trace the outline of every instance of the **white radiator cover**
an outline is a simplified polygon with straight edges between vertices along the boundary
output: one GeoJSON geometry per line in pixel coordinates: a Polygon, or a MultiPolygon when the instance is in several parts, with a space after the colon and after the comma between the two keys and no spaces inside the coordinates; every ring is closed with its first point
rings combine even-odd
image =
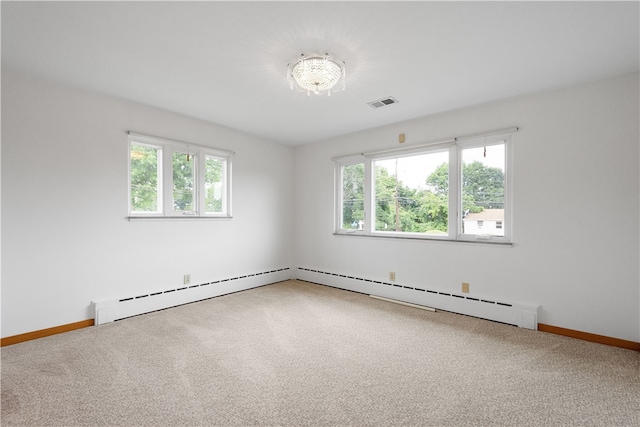
{"type": "Polygon", "coordinates": [[[291,279],[291,268],[283,268],[273,270],[251,274],[199,284],[185,285],[172,289],[161,290],[147,294],[133,296],[129,295],[114,299],[92,302],[95,326],[134,316],[193,302],[266,285],[291,279]]]}
{"type": "Polygon", "coordinates": [[[437,291],[421,286],[413,286],[372,280],[354,276],[299,267],[296,270],[296,278],[302,280],[371,295],[383,297],[451,312],[509,324],[528,329],[537,330],[539,305],[523,304],[481,297],[469,294],[465,295],[443,291],[437,291]]]}

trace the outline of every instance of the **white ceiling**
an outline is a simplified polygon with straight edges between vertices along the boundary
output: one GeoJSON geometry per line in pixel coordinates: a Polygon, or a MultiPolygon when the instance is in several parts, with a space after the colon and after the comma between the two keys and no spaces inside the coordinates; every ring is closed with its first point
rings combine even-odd
{"type": "Polygon", "coordinates": [[[528,93],[544,91],[639,71],[639,2],[187,2],[2,2],[2,67],[93,90],[213,122],[282,143],[297,145],[421,116],[528,93]],[[327,98],[290,90],[286,80],[286,65],[301,54],[326,51],[347,63],[347,88],[327,98]],[[367,102],[393,95],[400,103],[378,109],[369,108],[367,102]]]}

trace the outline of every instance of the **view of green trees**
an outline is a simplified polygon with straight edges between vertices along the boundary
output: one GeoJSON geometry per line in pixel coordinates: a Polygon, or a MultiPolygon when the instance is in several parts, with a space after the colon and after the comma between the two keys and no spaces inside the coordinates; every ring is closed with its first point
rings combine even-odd
{"type": "MultiPolygon", "coordinates": [[[[162,208],[159,204],[160,183],[162,179],[159,173],[159,162],[161,154],[158,148],[142,145],[132,144],[130,154],[131,206],[133,212],[161,212],[162,208]]],[[[195,211],[196,156],[177,151],[172,153],[173,211],[195,211]]],[[[222,212],[223,204],[223,187],[224,159],[205,156],[205,213],[217,213],[222,212]]]]}
{"type": "Polygon", "coordinates": [[[131,210],[134,212],[155,212],[159,211],[158,188],[158,150],[151,147],[136,145],[131,145],[130,160],[131,210]]]}
{"type": "Polygon", "coordinates": [[[347,165],[343,169],[342,183],[343,185],[343,229],[357,229],[359,221],[364,220],[364,164],[347,165]]]}
{"type": "MultiPolygon", "coordinates": [[[[375,171],[375,204],[376,214],[375,229],[381,231],[392,231],[415,232],[434,234],[446,234],[448,219],[448,163],[443,163],[425,179],[426,189],[409,187],[399,180],[384,167],[376,166],[375,171]]],[[[502,208],[504,204],[504,175],[501,169],[487,166],[475,160],[469,164],[463,164],[462,184],[463,210],[467,212],[479,212],[486,208],[502,208]]],[[[344,167],[343,172],[343,228],[356,230],[364,219],[364,164],[355,164],[344,167]]]]}
{"type": "Polygon", "coordinates": [[[223,202],[222,188],[223,160],[207,157],[206,156],[205,163],[205,213],[217,213],[222,212],[222,200],[223,202]]]}
{"type": "Polygon", "coordinates": [[[174,152],[172,160],[173,170],[173,211],[193,211],[195,198],[194,189],[194,169],[195,157],[186,154],[188,153],[174,152]]]}

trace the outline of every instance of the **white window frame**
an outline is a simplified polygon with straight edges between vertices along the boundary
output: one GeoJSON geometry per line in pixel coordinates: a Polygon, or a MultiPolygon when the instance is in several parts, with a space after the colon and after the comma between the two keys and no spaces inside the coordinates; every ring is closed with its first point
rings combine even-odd
{"type": "MultiPolygon", "coordinates": [[[[372,153],[365,156],[369,168],[371,172],[370,180],[365,182],[365,191],[367,191],[367,183],[369,187],[368,192],[370,196],[369,211],[365,210],[367,218],[371,218],[369,222],[369,228],[373,236],[443,240],[450,240],[454,239],[453,227],[452,216],[448,216],[448,233],[445,235],[440,235],[412,232],[402,232],[375,230],[374,222],[376,217],[375,182],[373,163],[377,160],[383,160],[397,158],[448,151],[449,155],[449,188],[451,188],[455,167],[452,167],[452,157],[455,157],[455,143],[452,141],[431,144],[419,147],[400,150],[388,151],[380,153],[372,153]]],[[[448,199],[449,203],[448,206],[449,212],[452,212],[456,205],[450,189],[448,199]]]]}
{"type": "Polygon", "coordinates": [[[336,199],[335,208],[336,228],[340,234],[357,234],[370,233],[371,229],[366,206],[370,205],[371,194],[367,189],[366,182],[370,179],[371,173],[370,162],[368,167],[364,155],[353,155],[334,159],[336,165],[335,170],[336,199]],[[342,229],[343,213],[343,171],[345,167],[357,164],[364,164],[364,209],[365,213],[364,226],[363,230],[355,229],[342,229]]]}
{"type": "Polygon", "coordinates": [[[217,154],[210,150],[204,152],[202,156],[199,157],[199,167],[203,172],[199,177],[198,188],[201,189],[198,200],[199,206],[202,206],[203,214],[206,216],[222,216],[226,212],[228,212],[228,217],[231,217],[231,157],[217,154]],[[216,213],[213,212],[209,213],[205,212],[206,200],[206,189],[205,185],[206,167],[206,162],[207,158],[223,160],[222,174],[225,178],[221,189],[222,193],[222,213],[216,213]]]}
{"type": "Polygon", "coordinates": [[[514,128],[505,131],[459,138],[398,149],[394,149],[356,155],[334,158],[335,202],[335,219],[334,234],[411,239],[507,244],[512,244],[512,186],[512,134],[519,129],[514,128]],[[411,232],[379,231],[375,230],[375,183],[373,173],[374,160],[440,152],[447,149],[449,153],[449,201],[448,234],[438,235],[411,232]],[[462,149],[504,144],[505,148],[505,190],[503,230],[505,236],[493,236],[469,234],[462,234],[462,149]],[[364,163],[364,205],[365,217],[363,230],[342,229],[343,220],[342,191],[342,173],[344,166],[364,163]]]}
{"type": "Polygon", "coordinates": [[[128,181],[128,219],[179,218],[232,218],[232,190],[232,157],[235,153],[229,151],[152,136],[128,132],[128,181]],[[134,145],[156,148],[159,154],[159,191],[158,204],[159,210],[155,212],[147,212],[133,211],[131,203],[131,148],[134,145]],[[175,211],[173,204],[173,156],[175,152],[187,153],[195,159],[194,164],[195,173],[193,210],[185,211],[175,211]],[[222,212],[205,212],[205,161],[206,157],[218,159],[223,161],[222,212]]]}
{"type": "Polygon", "coordinates": [[[155,216],[162,215],[165,195],[163,189],[164,188],[163,184],[164,157],[164,152],[163,147],[156,144],[140,141],[131,141],[130,138],[128,149],[128,196],[129,216],[133,215],[144,216],[155,216]],[[156,149],[157,155],[157,168],[156,175],[158,188],[157,191],[157,211],[132,211],[131,198],[132,194],[131,189],[131,151],[133,145],[141,147],[156,149]]]}
{"type": "Polygon", "coordinates": [[[511,141],[512,137],[511,133],[503,133],[478,137],[460,138],[456,141],[457,151],[457,188],[459,192],[457,195],[457,207],[456,211],[457,215],[456,228],[457,231],[456,240],[463,241],[474,241],[492,243],[512,243],[512,226],[513,222],[512,207],[512,162],[511,157],[512,145],[511,141]],[[486,147],[504,144],[505,153],[504,164],[504,210],[505,216],[503,220],[503,236],[491,236],[483,234],[462,234],[462,190],[461,186],[462,178],[462,150],[470,148],[486,147]]]}

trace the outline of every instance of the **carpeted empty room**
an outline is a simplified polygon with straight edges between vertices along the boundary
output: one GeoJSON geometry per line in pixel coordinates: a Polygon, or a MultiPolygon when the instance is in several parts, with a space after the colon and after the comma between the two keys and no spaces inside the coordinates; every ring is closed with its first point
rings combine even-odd
{"type": "Polygon", "coordinates": [[[142,426],[223,425],[328,425],[539,426],[562,425],[634,426],[640,423],[640,353],[445,312],[431,312],[373,299],[369,296],[305,282],[291,280],[182,306],[2,348],[2,425],[138,425],[142,426]]]}
{"type": "Polygon", "coordinates": [[[274,1],[49,1],[0,1],[0,426],[249,426],[371,426],[640,427],[640,0],[584,1],[274,1]]]}

